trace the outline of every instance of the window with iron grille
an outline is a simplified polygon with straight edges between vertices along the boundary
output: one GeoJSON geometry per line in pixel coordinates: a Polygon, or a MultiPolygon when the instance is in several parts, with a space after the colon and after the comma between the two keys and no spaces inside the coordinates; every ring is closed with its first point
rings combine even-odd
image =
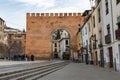
{"type": "Polygon", "coordinates": [[[93,25],[95,29],[95,16],[93,16],[93,25]]]}
{"type": "Polygon", "coordinates": [[[109,35],[110,33],[110,24],[107,25],[107,31],[109,35]]]}
{"type": "Polygon", "coordinates": [[[101,12],[99,7],[98,12],[98,22],[101,22],[101,12]]]}
{"type": "Polygon", "coordinates": [[[108,0],[105,0],[106,12],[106,16],[109,12],[108,0]]]}
{"type": "Polygon", "coordinates": [[[120,15],[118,18],[117,16],[117,21],[118,29],[120,29],[120,15]]]}
{"type": "Polygon", "coordinates": [[[55,47],[57,47],[57,43],[55,43],[55,47]]]}
{"type": "Polygon", "coordinates": [[[120,0],[116,0],[116,4],[120,3],[120,0]]]}

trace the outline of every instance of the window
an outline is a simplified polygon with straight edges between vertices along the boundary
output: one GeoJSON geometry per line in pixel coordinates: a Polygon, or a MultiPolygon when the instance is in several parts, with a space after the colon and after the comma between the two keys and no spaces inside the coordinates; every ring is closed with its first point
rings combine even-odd
{"type": "Polygon", "coordinates": [[[95,28],[95,16],[93,16],[93,25],[95,28]]]}
{"type": "Polygon", "coordinates": [[[110,24],[107,25],[107,31],[109,35],[110,33],[110,24]]]}
{"type": "Polygon", "coordinates": [[[84,31],[83,29],[82,35],[84,36],[84,31]]]}
{"type": "Polygon", "coordinates": [[[108,3],[108,0],[105,0],[106,12],[106,16],[109,12],[108,3]]]}
{"type": "Polygon", "coordinates": [[[87,36],[87,27],[85,27],[85,30],[87,36]]]}
{"type": "Polygon", "coordinates": [[[98,12],[98,22],[101,22],[101,12],[99,7],[98,12]]]}
{"type": "Polygon", "coordinates": [[[120,29],[120,23],[118,23],[118,29],[120,29]]]}
{"type": "Polygon", "coordinates": [[[96,33],[94,36],[93,48],[94,49],[98,48],[97,47],[96,40],[96,33]]]}
{"type": "Polygon", "coordinates": [[[55,43],[55,47],[57,47],[57,43],[55,43]]]}
{"type": "Polygon", "coordinates": [[[90,28],[90,23],[88,23],[89,29],[89,33],[91,31],[90,28]]]}
{"type": "Polygon", "coordinates": [[[120,0],[116,0],[116,4],[120,3],[120,0]]]}
{"type": "Polygon", "coordinates": [[[120,15],[118,18],[117,16],[117,21],[118,29],[120,29],[120,15]]]}
{"type": "Polygon", "coordinates": [[[86,40],[86,46],[88,46],[88,40],[86,40]]]}
{"type": "Polygon", "coordinates": [[[66,45],[68,45],[68,40],[66,40],[66,45]]]}
{"type": "Polygon", "coordinates": [[[54,52],[57,52],[57,48],[56,47],[54,52]]]}

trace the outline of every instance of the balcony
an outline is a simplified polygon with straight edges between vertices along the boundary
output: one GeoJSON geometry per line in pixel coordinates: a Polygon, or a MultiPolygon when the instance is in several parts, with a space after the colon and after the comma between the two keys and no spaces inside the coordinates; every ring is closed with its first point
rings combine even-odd
{"type": "Polygon", "coordinates": [[[111,43],[111,34],[109,34],[105,36],[105,43],[107,44],[111,43]]]}
{"type": "Polygon", "coordinates": [[[115,31],[116,35],[116,39],[119,40],[120,40],[120,29],[118,29],[115,31]]]}

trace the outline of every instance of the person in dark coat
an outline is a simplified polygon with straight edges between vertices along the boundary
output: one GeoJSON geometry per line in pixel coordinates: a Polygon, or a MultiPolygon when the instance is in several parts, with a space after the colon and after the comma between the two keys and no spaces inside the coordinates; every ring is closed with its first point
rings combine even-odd
{"type": "Polygon", "coordinates": [[[34,61],[34,55],[31,55],[31,61],[34,61]]]}

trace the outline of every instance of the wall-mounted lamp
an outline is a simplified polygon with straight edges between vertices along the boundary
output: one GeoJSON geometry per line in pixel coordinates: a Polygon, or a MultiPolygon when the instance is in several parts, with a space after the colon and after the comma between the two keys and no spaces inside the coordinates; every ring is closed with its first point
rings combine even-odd
{"type": "Polygon", "coordinates": [[[95,35],[91,35],[90,39],[96,42],[98,42],[98,39],[97,41],[95,35]]]}

